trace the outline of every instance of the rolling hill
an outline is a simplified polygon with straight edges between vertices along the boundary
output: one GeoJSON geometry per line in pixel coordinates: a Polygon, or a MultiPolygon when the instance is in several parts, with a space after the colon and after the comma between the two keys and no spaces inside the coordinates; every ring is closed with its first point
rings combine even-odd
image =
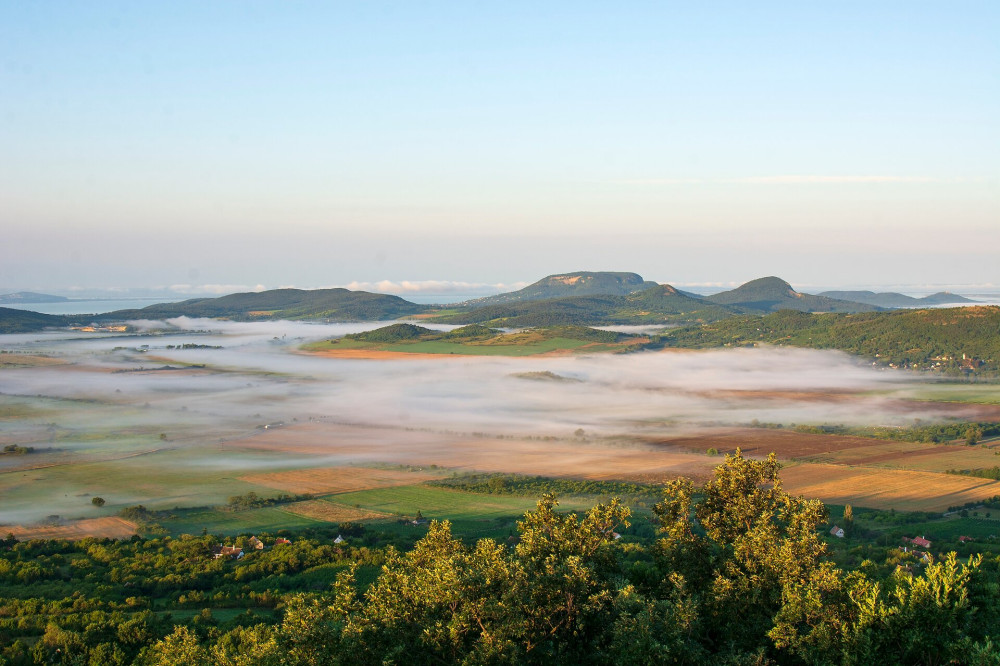
{"type": "Polygon", "coordinates": [[[0,307],[0,333],[18,333],[39,331],[49,327],[66,326],[66,320],[63,316],[55,315],[49,315],[26,310],[0,307]]]}
{"type": "Polygon", "coordinates": [[[70,299],[62,296],[58,296],[33,292],[17,292],[0,295],[0,304],[23,303],[48,303],[65,302],[70,299]]]}
{"type": "Polygon", "coordinates": [[[477,307],[461,312],[438,317],[433,320],[443,323],[464,324],[478,323],[511,328],[563,325],[648,325],[712,321],[743,313],[739,310],[710,303],[686,295],[669,285],[656,285],[650,288],[625,295],[593,295],[514,302],[477,307]]]}
{"type": "Polygon", "coordinates": [[[884,308],[916,308],[939,305],[966,303],[975,303],[976,301],[948,292],[940,292],[921,298],[917,298],[894,292],[850,291],[823,291],[818,296],[873,305],[884,308]]]}
{"type": "Polygon", "coordinates": [[[114,311],[94,316],[94,321],[116,321],[136,319],[161,319],[181,316],[218,318],[222,317],[237,320],[300,319],[314,319],[339,322],[389,320],[422,312],[428,308],[395,296],[335,288],[311,290],[284,289],[232,294],[216,298],[202,298],[173,303],[159,304],[140,309],[114,311]]]}
{"type": "Polygon", "coordinates": [[[770,312],[786,309],[808,312],[863,312],[880,310],[878,306],[797,292],[784,280],[773,276],[756,279],[746,283],[735,289],[705,297],[705,300],[716,304],[737,307],[745,311],[770,312]]]}
{"type": "Polygon", "coordinates": [[[1000,371],[1000,306],[970,306],[946,309],[902,310],[887,312],[845,313],[808,313],[786,310],[766,315],[739,316],[704,325],[673,329],[663,337],[668,346],[688,348],[706,348],[750,346],[761,344],[786,345],[819,349],[836,349],[867,358],[877,364],[931,370],[957,374],[995,374],[1000,371]]]}

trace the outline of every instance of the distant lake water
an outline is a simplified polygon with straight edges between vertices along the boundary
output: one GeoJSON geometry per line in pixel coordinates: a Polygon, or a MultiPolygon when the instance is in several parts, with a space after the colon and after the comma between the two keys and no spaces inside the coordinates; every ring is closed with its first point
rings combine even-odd
{"type": "Polygon", "coordinates": [[[28,310],[45,314],[60,315],[85,314],[95,314],[127,309],[137,309],[160,303],[173,302],[186,299],[155,298],[149,299],[131,299],[72,300],[63,302],[45,303],[34,303],[0,304],[0,307],[28,310]]]}

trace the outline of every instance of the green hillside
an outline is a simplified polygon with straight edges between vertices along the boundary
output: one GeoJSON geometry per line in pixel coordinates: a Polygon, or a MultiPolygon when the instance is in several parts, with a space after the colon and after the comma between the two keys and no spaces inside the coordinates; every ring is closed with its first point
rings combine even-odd
{"type": "Polygon", "coordinates": [[[217,298],[192,299],[178,303],[159,304],[140,309],[116,311],[95,316],[97,321],[115,321],[133,319],[160,319],[179,316],[225,318],[237,320],[294,319],[316,319],[328,321],[369,321],[388,320],[423,312],[428,308],[395,296],[336,288],[311,290],[285,289],[233,294],[217,298]]]}
{"type": "Polygon", "coordinates": [[[583,296],[606,295],[617,295],[621,296],[657,286],[656,282],[646,281],[636,273],[622,272],[599,272],[579,271],[548,276],[522,289],[512,292],[467,301],[461,305],[469,307],[482,307],[503,304],[583,296]]]}
{"type": "Polygon", "coordinates": [[[324,352],[348,352],[365,351],[424,354],[491,356],[527,356],[545,353],[579,351],[588,353],[629,351],[649,346],[648,338],[572,325],[543,327],[510,333],[477,325],[469,325],[447,332],[435,331],[411,324],[401,323],[362,333],[347,335],[341,338],[307,344],[302,347],[305,351],[324,352]]]}
{"type": "Polygon", "coordinates": [[[812,314],[787,310],[764,316],[742,316],[708,324],[671,330],[663,338],[670,347],[707,348],[725,346],[747,346],[762,343],[825,349],[837,349],[871,359],[879,364],[935,370],[945,373],[995,373],[1000,370],[1000,307],[996,306],[971,307],[846,314],[812,314]]]}
{"type": "Polygon", "coordinates": [[[443,323],[484,323],[492,326],[515,327],[547,326],[572,324],[589,326],[604,325],[618,325],[667,324],[679,322],[712,321],[742,313],[740,310],[717,305],[684,295],[670,285],[657,285],[651,288],[626,295],[582,296],[489,305],[433,319],[443,323]]]}
{"type": "Polygon", "coordinates": [[[705,297],[707,301],[722,305],[734,306],[757,312],[773,312],[783,309],[788,309],[806,312],[862,312],[878,310],[879,308],[870,304],[845,301],[797,292],[785,281],[776,277],[764,277],[746,283],[735,289],[705,297]]]}
{"type": "Polygon", "coordinates": [[[66,321],[64,317],[56,315],[49,315],[26,310],[0,307],[0,333],[18,333],[39,331],[49,327],[66,326],[66,321]]]}

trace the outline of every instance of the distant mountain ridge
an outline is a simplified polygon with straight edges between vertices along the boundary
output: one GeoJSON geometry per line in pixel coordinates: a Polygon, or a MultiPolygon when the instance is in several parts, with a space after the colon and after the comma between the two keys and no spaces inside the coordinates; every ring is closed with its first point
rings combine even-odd
{"type": "Polygon", "coordinates": [[[26,292],[17,292],[0,295],[0,304],[23,303],[45,303],[66,302],[70,300],[66,297],[25,291],[26,292]]]}
{"type": "Polygon", "coordinates": [[[931,306],[958,303],[975,303],[978,301],[948,292],[940,292],[921,298],[917,298],[894,292],[850,291],[826,291],[819,294],[820,296],[869,304],[885,308],[906,308],[931,306]]]}
{"type": "Polygon", "coordinates": [[[658,283],[644,280],[639,274],[628,272],[602,272],[578,271],[551,275],[517,291],[474,299],[458,304],[464,307],[480,307],[519,302],[544,300],[580,296],[613,295],[622,296],[658,286],[658,283]]]}
{"type": "Polygon", "coordinates": [[[812,295],[795,291],[788,282],[773,276],[751,280],[735,289],[704,297],[705,300],[716,304],[743,308],[749,311],[764,312],[773,312],[784,309],[806,312],[839,312],[846,313],[876,311],[882,308],[870,304],[837,299],[824,296],[812,295]]]}

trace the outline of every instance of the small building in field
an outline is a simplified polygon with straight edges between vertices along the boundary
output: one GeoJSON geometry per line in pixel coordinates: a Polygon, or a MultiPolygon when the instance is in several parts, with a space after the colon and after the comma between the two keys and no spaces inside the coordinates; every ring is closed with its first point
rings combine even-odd
{"type": "Polygon", "coordinates": [[[333,542],[335,544],[341,544],[346,542],[346,539],[345,539],[340,535],[339,534],[333,542]]]}
{"type": "Polygon", "coordinates": [[[830,534],[838,538],[844,538],[845,534],[844,529],[838,526],[834,525],[830,530],[830,534]]]}
{"type": "Polygon", "coordinates": [[[923,537],[925,536],[920,536],[910,539],[906,539],[914,545],[919,547],[926,548],[931,548],[931,542],[923,537]]]}
{"type": "Polygon", "coordinates": [[[285,538],[281,537],[280,537],[275,540],[275,545],[286,545],[291,544],[291,541],[285,538]]]}
{"type": "Polygon", "coordinates": [[[963,543],[970,542],[974,540],[972,537],[966,536],[960,536],[959,538],[959,542],[963,543]]]}
{"type": "Polygon", "coordinates": [[[259,550],[263,550],[264,546],[263,542],[256,537],[257,536],[253,536],[247,541],[248,548],[259,550]]]}

